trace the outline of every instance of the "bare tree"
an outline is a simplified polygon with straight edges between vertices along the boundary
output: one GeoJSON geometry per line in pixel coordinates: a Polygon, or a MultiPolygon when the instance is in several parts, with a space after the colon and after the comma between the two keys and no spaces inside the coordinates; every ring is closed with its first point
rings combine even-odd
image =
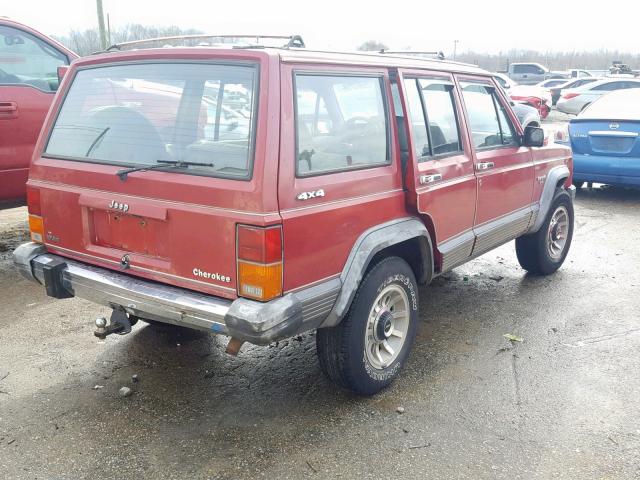
{"type": "MultiPolygon", "coordinates": [[[[182,35],[194,35],[202,33],[198,30],[192,29],[182,29],[176,26],[161,27],[155,26],[145,26],[138,24],[128,24],[111,32],[111,42],[118,43],[133,40],[182,35]]],[[[100,35],[97,28],[83,31],[75,30],[71,30],[67,36],[53,37],[61,43],[80,55],[87,55],[102,50],[100,35]]]]}
{"type": "Polygon", "coordinates": [[[357,49],[357,50],[362,51],[373,51],[388,50],[388,46],[381,42],[373,40],[368,40],[361,44],[357,49]]]}
{"type": "Polygon", "coordinates": [[[536,62],[544,65],[552,70],[564,70],[570,68],[577,68],[593,70],[605,70],[609,68],[614,60],[629,64],[633,68],[640,68],[640,54],[603,50],[578,52],[574,51],[562,52],[544,52],[529,50],[512,50],[495,54],[481,53],[469,51],[457,54],[457,61],[476,64],[485,69],[492,71],[507,70],[509,63],[522,62],[536,62]]]}

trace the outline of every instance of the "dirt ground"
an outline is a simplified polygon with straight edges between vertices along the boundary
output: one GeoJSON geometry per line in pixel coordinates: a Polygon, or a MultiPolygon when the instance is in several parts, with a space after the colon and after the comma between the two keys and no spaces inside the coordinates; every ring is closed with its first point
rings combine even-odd
{"type": "Polygon", "coordinates": [[[151,478],[184,479],[288,478],[605,479],[640,479],[640,191],[604,188],[579,191],[576,203],[577,223],[573,246],[563,269],[549,278],[529,277],[518,266],[511,243],[441,277],[421,291],[421,321],[417,340],[405,371],[393,386],[372,399],[357,398],[335,388],[321,374],[315,355],[314,336],[310,335],[266,347],[244,346],[237,359],[224,354],[224,338],[138,324],[129,336],[112,336],[101,342],[92,335],[94,318],[108,311],[79,299],[59,301],[47,298],[41,288],[22,279],[11,267],[10,251],[26,237],[25,208],[0,211],[0,477],[8,479],[108,479],[151,478]],[[117,394],[122,385],[130,387],[134,394],[124,399],[117,394]],[[502,336],[511,332],[525,341],[511,343],[502,336]]]}

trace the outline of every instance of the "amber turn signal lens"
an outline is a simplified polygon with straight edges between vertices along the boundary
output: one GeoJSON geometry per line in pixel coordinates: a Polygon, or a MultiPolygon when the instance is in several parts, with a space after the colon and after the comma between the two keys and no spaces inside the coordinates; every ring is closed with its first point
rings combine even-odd
{"type": "Polygon", "coordinates": [[[30,235],[33,242],[43,243],[44,234],[44,230],[43,221],[42,217],[30,214],[28,218],[29,218],[29,223],[30,235]]]}
{"type": "Polygon", "coordinates": [[[267,301],[282,295],[282,263],[278,262],[273,264],[266,265],[238,260],[238,282],[239,294],[244,297],[251,298],[262,301],[267,301]]]}

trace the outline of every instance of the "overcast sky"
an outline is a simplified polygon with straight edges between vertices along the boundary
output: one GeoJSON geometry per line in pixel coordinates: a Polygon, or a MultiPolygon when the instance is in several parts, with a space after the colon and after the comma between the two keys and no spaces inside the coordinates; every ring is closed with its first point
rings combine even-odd
{"type": "MultiPolygon", "coordinates": [[[[393,49],[435,50],[452,51],[454,40],[459,40],[458,51],[498,52],[516,48],[540,50],[581,50],[606,49],[640,53],[640,39],[638,24],[640,5],[637,0],[617,1],[608,8],[592,8],[589,2],[574,0],[430,0],[414,1],[292,0],[103,0],[105,13],[109,12],[112,28],[128,23],[163,26],[174,25],[184,28],[195,28],[208,33],[263,34],[301,34],[310,48],[353,49],[367,39],[381,40],[393,49]],[[620,12],[614,5],[619,5],[624,12],[620,12]]],[[[95,0],[0,0],[0,14],[25,23],[47,34],[65,35],[71,29],[87,29],[97,26],[95,0]]]]}

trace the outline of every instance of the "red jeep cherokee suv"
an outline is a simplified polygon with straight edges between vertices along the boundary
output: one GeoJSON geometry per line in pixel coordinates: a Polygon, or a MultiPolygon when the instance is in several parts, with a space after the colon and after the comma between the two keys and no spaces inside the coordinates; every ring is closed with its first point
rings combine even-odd
{"type": "Polygon", "coordinates": [[[236,354],[243,341],[261,345],[315,329],[321,369],[338,384],[362,395],[374,394],[392,381],[408,358],[418,323],[418,286],[514,238],[521,267],[535,274],[550,274],[560,267],[568,253],[573,231],[571,157],[568,148],[545,144],[542,129],[529,127],[523,132],[504,95],[490,74],[472,65],[385,55],[316,52],[299,48],[201,47],[112,51],[75,62],[63,82],[40,137],[28,181],[29,220],[32,242],[18,247],[13,259],[24,276],[43,285],[48,295],[58,298],[78,296],[113,308],[112,320],[97,319],[96,336],[129,332],[136,321],[162,322],[230,336],[228,351],[236,354]]]}
{"type": "Polygon", "coordinates": [[[58,86],[58,68],[67,65],[78,56],[52,39],[20,23],[0,17],[0,207],[10,205],[15,202],[24,203],[26,184],[29,166],[37,138],[58,86]]]}

